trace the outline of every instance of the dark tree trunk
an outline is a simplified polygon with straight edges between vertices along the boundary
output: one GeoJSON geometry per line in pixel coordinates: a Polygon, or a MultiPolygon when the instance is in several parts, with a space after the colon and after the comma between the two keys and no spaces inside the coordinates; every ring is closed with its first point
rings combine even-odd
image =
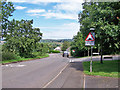
{"type": "Polygon", "coordinates": [[[100,63],[103,64],[103,59],[102,48],[102,44],[101,47],[101,58],[100,63]]]}

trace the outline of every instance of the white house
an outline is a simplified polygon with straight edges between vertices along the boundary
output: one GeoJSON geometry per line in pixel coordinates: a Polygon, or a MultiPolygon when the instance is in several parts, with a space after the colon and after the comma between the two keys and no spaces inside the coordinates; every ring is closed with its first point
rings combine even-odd
{"type": "Polygon", "coordinates": [[[61,51],[61,47],[57,47],[53,50],[56,50],[61,51]]]}

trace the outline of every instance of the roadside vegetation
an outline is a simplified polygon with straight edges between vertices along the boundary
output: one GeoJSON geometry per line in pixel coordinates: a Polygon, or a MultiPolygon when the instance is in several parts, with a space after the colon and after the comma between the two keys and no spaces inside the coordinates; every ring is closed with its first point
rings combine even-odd
{"type": "Polygon", "coordinates": [[[111,55],[120,54],[120,17],[120,3],[116,2],[85,2],[81,5],[83,5],[83,11],[78,14],[78,17],[80,25],[80,29],[78,33],[73,37],[73,41],[71,45],[71,55],[75,57],[83,57],[90,56],[91,54],[91,46],[85,46],[85,40],[87,36],[91,31],[90,32],[90,28],[94,28],[95,36],[95,44],[93,47],[93,52],[101,54],[101,62],[97,61],[94,61],[93,64],[93,72],[90,72],[90,62],[83,62],[84,69],[84,73],[90,75],[96,75],[112,77],[118,77],[118,61],[103,61],[102,58],[103,55],[111,55]]]}
{"type": "Polygon", "coordinates": [[[38,56],[33,58],[21,58],[21,57],[14,59],[4,60],[3,59],[1,63],[4,64],[8,63],[17,62],[25,61],[38,59],[49,57],[49,54],[46,54],[42,56],[38,56]]]}
{"type": "Polygon", "coordinates": [[[47,57],[50,56],[47,54],[49,49],[47,44],[45,43],[41,43],[40,41],[42,38],[42,33],[41,33],[39,28],[33,28],[33,20],[26,20],[20,19],[22,20],[16,20],[14,19],[10,21],[9,18],[10,17],[11,17],[14,11],[15,11],[14,6],[12,2],[0,2],[0,3],[2,10],[2,16],[1,14],[2,18],[1,20],[2,24],[1,23],[2,27],[2,33],[1,31],[2,36],[2,40],[6,41],[5,42],[2,46],[2,48],[0,48],[2,52],[2,53],[0,53],[1,54],[2,54],[2,63],[9,62],[19,61],[33,59],[47,57]]]}
{"type": "Polygon", "coordinates": [[[62,45],[62,46],[61,50],[63,51],[67,51],[65,50],[68,49],[70,46],[71,42],[67,41],[64,41],[62,45]]]}
{"type": "Polygon", "coordinates": [[[49,53],[60,53],[60,51],[56,50],[50,50],[49,53]]]}
{"type": "Polygon", "coordinates": [[[100,76],[113,77],[118,78],[119,77],[120,79],[120,75],[118,74],[119,72],[118,71],[119,67],[118,69],[119,63],[119,61],[117,60],[113,60],[115,61],[104,61],[104,64],[100,64],[99,61],[93,61],[93,70],[94,71],[90,72],[90,62],[83,62],[84,73],[88,75],[95,75],[100,76]]]}
{"type": "Polygon", "coordinates": [[[119,38],[120,34],[120,3],[116,2],[86,2],[84,3],[83,4],[83,11],[79,13],[79,17],[80,29],[76,36],[73,37],[73,41],[71,45],[71,54],[74,56],[84,57],[85,56],[90,56],[91,54],[90,47],[85,46],[85,39],[90,31],[90,28],[94,28],[95,30],[95,46],[93,48],[93,52],[103,53],[101,54],[105,55],[114,54],[119,54],[120,52],[120,42],[119,38]],[[72,50],[75,50],[75,52],[72,52],[72,50]]]}

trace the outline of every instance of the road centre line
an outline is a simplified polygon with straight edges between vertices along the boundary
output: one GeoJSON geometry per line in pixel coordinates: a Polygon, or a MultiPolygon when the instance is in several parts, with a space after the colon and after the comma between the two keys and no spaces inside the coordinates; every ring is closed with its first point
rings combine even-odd
{"type": "Polygon", "coordinates": [[[69,62],[57,75],[56,77],[55,77],[49,82],[45,85],[42,87],[45,88],[53,82],[63,71],[69,64],[69,62]]]}

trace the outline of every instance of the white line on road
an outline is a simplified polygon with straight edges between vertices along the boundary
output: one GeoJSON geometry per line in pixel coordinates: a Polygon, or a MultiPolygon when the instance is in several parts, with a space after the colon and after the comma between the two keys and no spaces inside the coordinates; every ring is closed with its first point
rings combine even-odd
{"type": "Polygon", "coordinates": [[[84,90],[85,90],[85,73],[84,75],[84,79],[83,86],[84,90]]]}
{"type": "Polygon", "coordinates": [[[58,76],[55,77],[49,82],[45,85],[42,87],[45,88],[55,80],[63,71],[68,65],[69,63],[56,75],[58,76]]]}
{"type": "Polygon", "coordinates": [[[24,67],[26,65],[19,64],[15,65],[13,64],[4,65],[7,67],[24,67]]]}

